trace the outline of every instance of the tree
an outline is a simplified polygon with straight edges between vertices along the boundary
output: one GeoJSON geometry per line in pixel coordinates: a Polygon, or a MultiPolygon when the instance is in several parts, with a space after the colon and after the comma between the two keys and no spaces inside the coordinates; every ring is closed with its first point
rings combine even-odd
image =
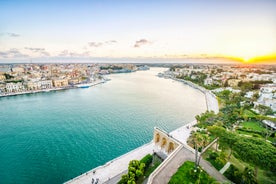
{"type": "Polygon", "coordinates": [[[257,101],[258,97],[259,99],[259,94],[257,92],[253,94],[252,99],[253,101],[257,101]]]}
{"type": "Polygon", "coordinates": [[[122,175],[122,177],[120,181],[117,183],[122,184],[135,184],[138,178],[142,176],[144,173],[145,163],[140,163],[140,161],[136,160],[131,160],[129,163],[128,169],[128,173],[124,175],[122,175]]]}
{"type": "Polygon", "coordinates": [[[201,151],[203,146],[204,141],[204,137],[198,132],[194,132],[191,136],[189,141],[193,146],[195,150],[195,168],[197,168],[199,164],[200,161],[199,148],[201,148],[201,151]]]}
{"type": "Polygon", "coordinates": [[[242,175],[242,179],[241,183],[248,184],[257,184],[257,181],[255,173],[252,168],[246,167],[243,172],[242,175]]]}
{"type": "Polygon", "coordinates": [[[266,106],[260,104],[260,105],[257,106],[257,108],[260,112],[261,114],[266,115],[272,115],[273,113],[273,111],[270,107],[266,106]]]}
{"type": "Polygon", "coordinates": [[[212,133],[214,135],[220,138],[219,141],[220,145],[225,148],[229,148],[230,150],[230,154],[229,152],[228,159],[232,158],[231,157],[233,148],[238,139],[236,135],[233,133],[225,130],[224,128],[216,126],[211,126],[213,127],[208,127],[208,131],[212,133]]]}

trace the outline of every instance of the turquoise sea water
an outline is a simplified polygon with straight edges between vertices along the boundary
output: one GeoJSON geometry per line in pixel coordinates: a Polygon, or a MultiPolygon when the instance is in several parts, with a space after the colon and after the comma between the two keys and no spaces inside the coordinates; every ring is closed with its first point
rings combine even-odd
{"type": "Polygon", "coordinates": [[[150,141],[152,137],[153,127],[158,126],[169,132],[191,121],[195,115],[205,111],[206,107],[204,94],[181,83],[166,79],[159,78],[155,76],[163,68],[151,68],[151,70],[125,74],[117,74],[108,76],[111,80],[104,84],[85,89],[77,89],[0,98],[0,183],[61,183],[104,163],[150,141]]]}

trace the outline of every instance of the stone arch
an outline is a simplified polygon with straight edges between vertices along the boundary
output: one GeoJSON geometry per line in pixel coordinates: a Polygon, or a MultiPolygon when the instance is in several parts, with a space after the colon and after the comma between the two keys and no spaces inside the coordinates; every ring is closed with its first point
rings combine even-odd
{"type": "Polygon", "coordinates": [[[175,148],[174,149],[174,144],[171,142],[170,141],[168,148],[168,153],[172,152],[175,148]]]}
{"type": "Polygon", "coordinates": [[[162,148],[166,146],[165,145],[167,144],[167,139],[163,137],[162,139],[161,146],[162,148]]]}
{"type": "Polygon", "coordinates": [[[158,132],[155,136],[155,143],[158,143],[160,140],[160,136],[158,132]]]}

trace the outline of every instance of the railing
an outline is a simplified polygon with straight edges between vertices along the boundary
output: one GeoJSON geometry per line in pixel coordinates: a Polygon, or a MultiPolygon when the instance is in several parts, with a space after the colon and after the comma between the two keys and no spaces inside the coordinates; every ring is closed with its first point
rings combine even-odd
{"type": "Polygon", "coordinates": [[[160,171],[166,166],[167,166],[174,157],[183,147],[183,145],[179,145],[167,158],[167,159],[162,162],[159,166],[160,167],[157,167],[151,175],[150,175],[147,183],[149,184],[153,183],[153,180],[160,171]]]}
{"type": "Polygon", "coordinates": [[[203,154],[206,150],[207,152],[207,148],[208,150],[213,144],[217,142],[219,138],[218,137],[214,140],[208,145],[204,148],[200,154],[203,154]]]}

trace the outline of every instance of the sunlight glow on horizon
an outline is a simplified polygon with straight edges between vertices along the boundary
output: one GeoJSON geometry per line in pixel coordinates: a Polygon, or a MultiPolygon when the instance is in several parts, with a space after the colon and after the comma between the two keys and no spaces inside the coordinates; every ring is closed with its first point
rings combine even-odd
{"type": "Polygon", "coordinates": [[[32,60],[61,58],[65,59],[76,58],[160,58],[164,59],[171,58],[179,59],[184,58],[224,58],[241,62],[253,63],[268,60],[276,63],[276,1],[267,0],[237,1],[223,1],[214,0],[206,1],[200,0],[193,2],[185,0],[159,1],[148,1],[144,0],[138,1],[89,1],[80,0],[56,1],[38,1],[28,0],[24,1],[14,0],[12,1],[0,1],[0,62],[16,60],[32,60]]]}

